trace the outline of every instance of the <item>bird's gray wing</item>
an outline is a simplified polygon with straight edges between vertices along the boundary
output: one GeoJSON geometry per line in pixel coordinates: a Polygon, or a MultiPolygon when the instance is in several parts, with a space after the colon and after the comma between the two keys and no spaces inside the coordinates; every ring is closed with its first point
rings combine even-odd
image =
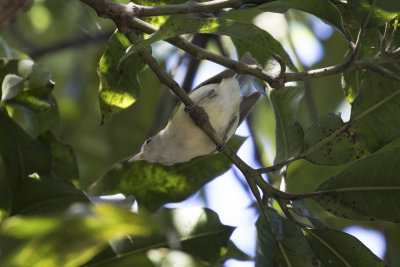
{"type": "Polygon", "coordinates": [[[223,80],[221,79],[232,77],[237,74],[236,73],[236,72],[230,69],[228,69],[210,78],[198,85],[193,89],[193,91],[205,85],[214,84],[218,84],[223,80]]]}

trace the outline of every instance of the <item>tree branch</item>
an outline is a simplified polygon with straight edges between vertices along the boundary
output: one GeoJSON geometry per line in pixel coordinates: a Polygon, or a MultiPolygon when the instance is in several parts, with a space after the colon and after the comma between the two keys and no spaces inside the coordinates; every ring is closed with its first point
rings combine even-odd
{"type": "MultiPolygon", "coordinates": [[[[264,195],[269,196],[275,195],[278,190],[266,183],[259,173],[248,165],[227,146],[225,144],[223,140],[216,132],[211,125],[207,114],[202,107],[196,105],[185,92],[164,70],[152,56],[146,48],[139,48],[138,51],[142,58],[159,78],[161,83],[166,85],[175,93],[185,106],[185,110],[193,120],[196,125],[203,130],[216,145],[219,151],[224,153],[241,171],[245,177],[254,195],[263,210],[264,209],[260,193],[257,185],[262,184],[264,195]]],[[[140,41],[137,35],[133,31],[125,35],[134,44],[140,41]]]]}
{"type": "MultiPolygon", "coordinates": [[[[216,145],[219,151],[224,153],[239,169],[246,179],[265,216],[267,207],[263,203],[259,190],[259,187],[263,193],[263,198],[267,199],[271,197],[288,200],[293,200],[331,193],[333,192],[317,192],[306,194],[292,194],[281,191],[271,186],[262,178],[261,174],[277,170],[284,166],[304,157],[335,137],[348,127],[348,123],[339,128],[327,138],[297,156],[272,166],[255,170],[248,165],[229,148],[215,131],[209,121],[207,113],[193,102],[186,93],[165,71],[152,56],[146,47],[137,49],[142,58],[158,77],[160,81],[172,90],[185,106],[185,110],[193,120],[196,125],[203,130],[216,145]]],[[[299,81],[336,74],[356,68],[370,69],[392,78],[400,80],[397,75],[383,68],[374,67],[377,63],[393,62],[392,58],[385,54],[364,60],[357,60],[360,39],[363,33],[361,28],[352,54],[346,62],[320,69],[297,73],[285,73],[285,65],[278,55],[273,55],[282,67],[279,77],[273,78],[260,67],[253,65],[247,65],[219,55],[212,53],[207,50],[193,44],[178,36],[171,38],[166,41],[184,50],[199,59],[207,59],[229,68],[239,73],[246,73],[261,78],[275,88],[281,88],[286,82],[299,81]]],[[[154,33],[158,28],[137,18],[141,11],[131,5],[116,4],[107,0],[80,0],[94,8],[99,16],[112,19],[117,26],[120,32],[124,33],[133,44],[141,41],[133,30],[139,30],[146,33],[154,33]]],[[[184,10],[194,13],[193,9],[178,9],[185,6],[173,5],[175,9],[169,12],[176,12],[184,10]]],[[[236,0],[228,1],[219,0],[214,2],[227,4],[227,2],[240,3],[236,0]]],[[[207,2],[207,5],[212,6],[212,2],[207,2]]],[[[153,6],[153,11],[158,9],[153,6]]]]}
{"type": "Polygon", "coordinates": [[[131,3],[129,4],[139,11],[137,17],[157,16],[177,14],[200,13],[201,12],[211,12],[231,7],[239,7],[245,3],[256,2],[251,0],[212,0],[214,1],[202,2],[198,2],[190,1],[180,4],[171,5],[155,6],[144,6],[131,3]]]}
{"type": "MultiPolygon", "coordinates": [[[[231,59],[211,52],[198,46],[193,44],[179,36],[165,40],[171,44],[189,53],[199,59],[206,59],[214,62],[231,69],[239,73],[243,73],[250,74],[267,82],[272,88],[281,88],[284,84],[282,77],[274,77],[270,75],[262,68],[255,65],[237,64],[237,61],[231,59]]],[[[129,32],[133,29],[139,30],[145,33],[149,34],[153,33],[159,29],[153,25],[137,18],[138,10],[132,8],[127,5],[113,3],[107,0],[80,0],[92,7],[97,13],[99,17],[108,18],[113,20],[117,26],[120,32],[125,33],[129,32]]]]}
{"type": "Polygon", "coordinates": [[[95,43],[108,40],[112,34],[115,30],[116,29],[109,31],[100,33],[95,35],[82,35],[71,39],[65,40],[62,41],[46,47],[41,48],[37,47],[33,48],[28,54],[29,54],[31,58],[36,59],[45,55],[49,53],[57,52],[57,51],[69,48],[80,47],[84,45],[95,43]]]}

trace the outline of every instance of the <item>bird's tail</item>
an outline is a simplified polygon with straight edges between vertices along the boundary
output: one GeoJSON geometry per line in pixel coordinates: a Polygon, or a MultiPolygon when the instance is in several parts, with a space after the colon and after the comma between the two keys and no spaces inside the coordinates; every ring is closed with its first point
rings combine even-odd
{"type": "MultiPolygon", "coordinates": [[[[238,81],[241,89],[242,88],[248,83],[253,81],[254,78],[255,77],[249,74],[236,74],[235,77],[238,81]]],[[[249,65],[256,65],[260,66],[260,65],[255,58],[253,58],[249,52],[246,52],[242,57],[240,61],[241,63],[249,65]]]]}

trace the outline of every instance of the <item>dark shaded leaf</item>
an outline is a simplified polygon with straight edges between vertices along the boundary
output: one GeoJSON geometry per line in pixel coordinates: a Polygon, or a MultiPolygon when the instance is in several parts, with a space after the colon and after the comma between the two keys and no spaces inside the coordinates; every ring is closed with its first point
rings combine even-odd
{"type": "Polygon", "coordinates": [[[276,126],[276,156],[274,162],[274,164],[281,162],[300,153],[303,147],[303,130],[297,119],[297,113],[299,104],[304,94],[304,88],[301,86],[297,87],[287,87],[276,90],[271,90],[270,95],[270,100],[274,111],[276,126]]]}
{"type": "Polygon", "coordinates": [[[378,150],[388,143],[400,136],[400,119],[400,83],[393,80],[384,78],[376,73],[366,71],[363,76],[357,96],[352,105],[352,110],[350,122],[344,124],[338,115],[329,114],[323,117],[312,126],[305,134],[305,143],[308,147],[304,153],[306,159],[318,164],[329,165],[343,164],[348,162],[370,154],[378,150]]]}
{"type": "Polygon", "coordinates": [[[384,233],[386,241],[386,246],[385,260],[388,262],[390,266],[396,266],[400,265],[400,254],[397,252],[400,251],[400,228],[398,224],[389,223],[385,223],[384,226],[384,233]]]}
{"type": "Polygon", "coordinates": [[[51,156],[47,147],[32,138],[26,133],[4,112],[0,111],[0,123],[1,127],[0,134],[0,153],[2,160],[7,183],[12,190],[12,191],[16,192],[23,181],[27,180],[29,175],[35,173],[42,175],[48,174],[51,168],[51,156]]]}
{"type": "Polygon", "coordinates": [[[400,3],[399,1],[387,0],[376,0],[375,3],[376,6],[384,10],[396,12],[400,12],[400,3]]]}
{"type": "Polygon", "coordinates": [[[261,215],[258,220],[256,225],[257,229],[257,240],[256,257],[255,262],[257,266],[318,266],[318,261],[305,238],[300,227],[287,219],[284,218],[274,211],[269,211],[268,214],[269,220],[273,228],[273,232],[270,228],[270,224],[266,223],[265,218],[261,215]],[[278,238],[280,244],[276,243],[278,238]]]}
{"type": "Polygon", "coordinates": [[[319,186],[318,191],[324,191],[329,192],[325,195],[317,196],[313,197],[323,208],[337,216],[349,219],[366,220],[384,220],[394,222],[400,222],[400,211],[398,203],[400,203],[400,181],[397,176],[400,171],[400,164],[398,160],[400,149],[393,149],[393,150],[360,160],[339,174],[331,178],[319,186]]]}
{"type": "Polygon", "coordinates": [[[306,159],[312,162],[327,165],[331,163],[331,165],[343,163],[350,161],[363,155],[354,155],[355,152],[349,153],[355,150],[354,145],[354,140],[351,139],[351,133],[349,132],[347,137],[337,137],[332,134],[338,129],[345,128],[345,125],[339,114],[330,113],[323,116],[316,121],[306,132],[304,138],[304,142],[306,146],[311,147],[319,142],[326,142],[323,148],[313,153],[307,154],[306,159]],[[332,141],[326,141],[329,137],[332,141]]]}
{"type": "Polygon", "coordinates": [[[58,178],[68,180],[74,183],[78,183],[79,178],[79,174],[78,165],[75,154],[71,146],[60,142],[55,137],[51,132],[46,132],[39,137],[39,139],[42,143],[46,144],[51,152],[52,158],[52,173],[58,178]]]}
{"type": "Polygon", "coordinates": [[[255,260],[241,250],[231,241],[228,242],[227,251],[220,260],[221,264],[227,260],[230,259],[234,259],[240,261],[250,261],[255,260]]]}
{"type": "Polygon", "coordinates": [[[142,70],[145,65],[138,54],[132,54],[120,63],[120,59],[124,55],[126,50],[131,44],[127,38],[122,34],[117,31],[111,36],[106,50],[100,60],[98,67],[98,73],[100,80],[99,95],[100,107],[104,122],[109,119],[116,113],[131,106],[136,100],[140,94],[140,85],[137,77],[138,73],[142,70]]]}
{"type": "Polygon", "coordinates": [[[180,248],[185,252],[207,263],[215,263],[223,259],[226,254],[230,236],[235,228],[221,224],[217,214],[211,210],[199,207],[193,207],[189,208],[169,209],[161,209],[153,215],[153,219],[165,227],[157,231],[153,231],[151,235],[145,238],[139,237],[133,237],[134,242],[128,239],[123,239],[112,243],[112,246],[119,256],[117,259],[109,259],[110,262],[119,262],[122,260],[127,263],[130,258],[138,253],[150,250],[156,248],[180,248]]]}
{"type": "Polygon", "coordinates": [[[55,178],[57,177],[32,175],[29,178],[24,180],[20,185],[18,190],[14,195],[13,204],[11,212],[12,215],[17,214],[40,214],[59,213],[69,208],[71,204],[78,202],[84,203],[88,203],[89,201],[85,194],[80,190],[76,189],[74,185],[67,181],[55,178]]]}
{"type": "Polygon", "coordinates": [[[313,215],[310,210],[307,204],[304,200],[297,200],[291,202],[291,206],[292,206],[291,210],[301,217],[304,217],[308,219],[314,228],[324,229],[328,227],[327,226],[313,215]]]}
{"type": "Polygon", "coordinates": [[[325,266],[361,266],[370,267],[386,266],[384,262],[382,261],[357,239],[350,235],[340,231],[327,229],[308,229],[305,235],[315,253],[324,265],[325,266]]]}
{"type": "Polygon", "coordinates": [[[383,25],[388,22],[395,18],[400,13],[388,11],[377,6],[376,5],[372,6],[371,5],[370,1],[366,0],[349,0],[348,3],[349,7],[355,18],[359,21],[360,25],[363,25],[365,21],[369,15],[371,8],[373,8],[371,15],[369,19],[367,27],[375,27],[383,25]]]}
{"type": "Polygon", "coordinates": [[[0,157],[0,222],[9,215],[11,211],[13,196],[13,191],[12,191],[8,182],[6,178],[6,173],[5,175],[3,164],[0,157]]]}
{"type": "MultiPolygon", "coordinates": [[[[141,206],[150,210],[154,210],[167,203],[181,201],[200,189],[203,185],[224,172],[229,169],[232,164],[223,154],[216,154],[207,156],[198,157],[186,163],[181,163],[170,166],[166,166],[159,164],[154,164],[143,161],[138,161],[130,162],[124,161],[115,165],[106,175],[95,182],[89,189],[89,194],[94,195],[104,195],[118,193],[122,193],[125,195],[133,195],[141,206]]],[[[234,136],[227,144],[237,150],[244,140],[242,137],[234,136]]]]}

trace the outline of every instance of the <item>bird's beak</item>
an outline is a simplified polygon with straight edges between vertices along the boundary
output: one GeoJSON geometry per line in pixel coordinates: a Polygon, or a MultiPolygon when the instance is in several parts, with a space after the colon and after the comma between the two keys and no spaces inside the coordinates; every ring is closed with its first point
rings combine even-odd
{"type": "Polygon", "coordinates": [[[136,161],[140,160],[144,160],[144,156],[143,152],[141,152],[137,154],[128,160],[128,162],[136,161]]]}

